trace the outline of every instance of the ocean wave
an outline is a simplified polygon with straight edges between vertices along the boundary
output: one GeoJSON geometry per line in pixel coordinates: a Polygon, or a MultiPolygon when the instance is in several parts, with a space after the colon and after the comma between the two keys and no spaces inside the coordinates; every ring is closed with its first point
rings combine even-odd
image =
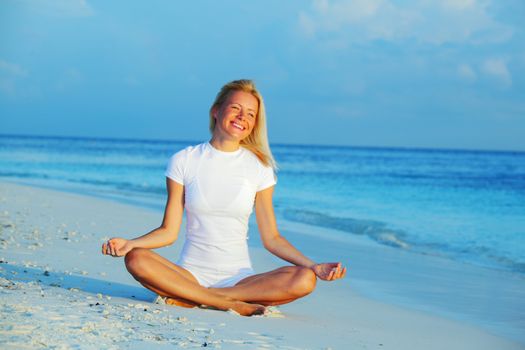
{"type": "Polygon", "coordinates": [[[105,180],[101,180],[85,178],[76,179],[72,178],[73,179],[67,179],[68,182],[75,183],[90,185],[95,186],[102,188],[112,188],[119,191],[123,193],[127,193],[160,195],[164,195],[166,192],[165,186],[159,186],[151,185],[144,183],[142,184],[125,181],[105,180]]]}
{"type": "Polygon", "coordinates": [[[108,189],[112,189],[123,194],[127,193],[131,195],[152,195],[157,196],[166,194],[166,187],[164,186],[151,185],[146,183],[134,183],[127,181],[118,181],[107,179],[102,180],[91,178],[80,178],[65,176],[42,174],[31,172],[0,171],[0,178],[5,178],[27,180],[54,180],[55,182],[63,184],[64,187],[68,187],[68,184],[77,184],[83,186],[87,185],[90,189],[95,188],[102,192],[108,189]]]}
{"type": "Polygon", "coordinates": [[[33,178],[38,179],[50,179],[50,176],[46,174],[38,174],[26,172],[8,171],[0,171],[0,177],[16,178],[29,179],[33,178]]]}
{"type": "Polygon", "coordinates": [[[361,219],[336,217],[318,212],[307,210],[289,209],[285,209],[281,211],[283,219],[304,224],[332,229],[352,234],[366,236],[381,244],[396,248],[408,250],[418,253],[427,254],[450,258],[468,263],[473,263],[491,268],[497,268],[525,274],[525,262],[515,260],[497,253],[492,248],[481,245],[456,246],[442,242],[423,242],[414,237],[412,237],[405,231],[390,228],[387,223],[381,221],[361,219]]]}
{"type": "Polygon", "coordinates": [[[411,245],[406,241],[406,233],[400,230],[395,230],[388,227],[386,223],[378,221],[348,218],[333,217],[322,213],[306,210],[286,209],[283,213],[283,217],[287,220],[333,229],[358,235],[365,235],[382,244],[404,249],[408,249],[411,245]]]}

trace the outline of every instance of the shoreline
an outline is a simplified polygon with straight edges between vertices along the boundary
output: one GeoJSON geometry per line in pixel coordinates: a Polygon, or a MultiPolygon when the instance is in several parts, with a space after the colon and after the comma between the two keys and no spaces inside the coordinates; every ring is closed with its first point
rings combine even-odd
{"type": "MultiPolygon", "coordinates": [[[[451,252],[444,252],[437,250],[433,250],[425,251],[416,246],[414,250],[408,242],[409,249],[401,246],[394,241],[394,244],[385,243],[372,237],[358,233],[351,233],[347,231],[341,231],[335,228],[310,224],[288,219],[281,216],[276,212],[277,219],[279,224],[285,223],[285,226],[297,231],[301,230],[307,234],[308,231],[323,231],[327,235],[323,238],[330,241],[337,240],[347,243],[370,241],[374,244],[384,248],[394,248],[412,254],[423,256],[431,256],[452,261],[457,264],[513,275],[515,274],[525,280],[525,272],[521,269],[504,265],[491,264],[486,261],[481,262],[464,259],[460,259],[451,252]]],[[[121,193],[116,193],[90,192],[88,188],[81,186],[76,187],[72,186],[68,187],[63,187],[64,183],[60,182],[56,185],[52,185],[46,184],[47,180],[43,180],[42,183],[34,179],[27,181],[20,179],[4,178],[0,177],[0,183],[4,182],[24,186],[33,187],[101,199],[140,208],[157,213],[164,211],[165,197],[154,197],[150,195],[145,195],[140,199],[136,199],[137,193],[133,193],[133,196],[127,196],[121,193]]],[[[250,220],[250,232],[256,232],[257,229],[253,213],[250,220]]],[[[181,226],[181,232],[185,228],[181,226]]]]}
{"type": "MultiPolygon", "coordinates": [[[[152,294],[141,287],[127,273],[120,259],[100,255],[100,245],[104,238],[111,236],[135,237],[148,231],[160,223],[161,215],[155,211],[84,195],[26,186],[0,181],[0,212],[3,224],[2,238],[11,237],[0,249],[2,286],[2,316],[20,316],[18,323],[24,320],[21,303],[17,302],[16,289],[9,289],[6,284],[13,282],[29,294],[42,289],[47,296],[35,300],[33,315],[43,315],[50,309],[57,314],[57,327],[65,328],[65,344],[76,343],[76,338],[87,340],[88,335],[111,336],[95,325],[114,316],[116,321],[126,325],[138,317],[137,325],[142,332],[152,328],[146,322],[155,322],[155,314],[173,318],[182,317],[209,330],[205,335],[232,347],[250,344],[266,344],[278,348],[330,348],[367,347],[397,349],[418,348],[497,349],[523,349],[525,341],[516,342],[492,334],[468,323],[447,319],[431,314],[431,310],[419,311],[399,306],[386,296],[385,286],[395,287],[407,282],[408,275],[390,276],[391,280],[377,281],[366,276],[384,276],[396,270],[385,272],[384,260],[394,264],[406,263],[402,254],[386,249],[381,249],[383,263],[372,262],[369,255],[371,245],[362,240],[353,240],[348,265],[350,270],[345,280],[328,283],[319,281],[317,290],[310,296],[279,308],[285,317],[281,319],[263,318],[243,318],[216,311],[152,305],[148,300],[152,294]],[[93,326],[79,335],[60,321],[75,313],[68,305],[60,305],[58,294],[66,295],[65,299],[82,308],[95,309],[87,305],[104,300],[102,311],[89,314],[86,321],[93,326]],[[145,305],[144,315],[154,314],[147,320],[133,314],[136,304],[145,305]],[[245,343],[227,343],[228,339],[244,339],[245,343]],[[375,296],[369,297],[370,290],[380,290],[375,296]],[[46,282],[46,278],[53,278],[53,282],[46,282]],[[209,329],[215,329],[212,337],[209,329]]],[[[342,246],[335,241],[312,239],[323,234],[323,229],[318,229],[309,236],[298,232],[306,228],[287,223],[281,226],[282,233],[307,254],[319,259],[337,255],[342,246]]],[[[256,271],[267,270],[283,264],[258,247],[256,241],[249,246],[256,271]]],[[[155,342],[166,345],[184,341],[189,325],[177,322],[180,332],[171,338],[162,337],[155,342]]],[[[19,340],[26,339],[14,320],[3,324],[0,339],[11,336],[17,329],[19,340]]],[[[179,240],[174,246],[159,249],[159,253],[173,260],[182,244],[179,240]]],[[[131,338],[132,345],[138,347],[154,340],[131,338]]],[[[410,273],[415,276],[423,272],[415,267],[410,273]]],[[[198,344],[188,341],[187,346],[198,344]]],[[[250,226],[252,236],[257,235],[250,226]]]]}

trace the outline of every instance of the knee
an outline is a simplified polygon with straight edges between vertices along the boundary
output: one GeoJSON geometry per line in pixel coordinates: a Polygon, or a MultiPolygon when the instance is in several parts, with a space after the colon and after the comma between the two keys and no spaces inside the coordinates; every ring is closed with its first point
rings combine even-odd
{"type": "Polygon", "coordinates": [[[298,297],[302,297],[307,295],[311,293],[315,288],[317,280],[315,273],[311,269],[304,267],[296,267],[295,274],[293,280],[292,290],[292,294],[298,297]]]}
{"type": "Polygon", "coordinates": [[[136,273],[144,269],[146,257],[148,253],[148,249],[140,248],[134,248],[126,254],[124,259],[127,270],[131,273],[136,273]]]}

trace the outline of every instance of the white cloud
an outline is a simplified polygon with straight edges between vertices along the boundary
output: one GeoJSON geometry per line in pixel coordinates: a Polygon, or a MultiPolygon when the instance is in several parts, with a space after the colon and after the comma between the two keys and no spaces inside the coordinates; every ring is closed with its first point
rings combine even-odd
{"type": "Polygon", "coordinates": [[[471,66],[467,64],[460,64],[457,69],[458,75],[463,79],[467,81],[475,81],[477,77],[477,76],[475,72],[471,66]]]}
{"type": "Polygon", "coordinates": [[[512,78],[510,73],[504,60],[502,59],[487,59],[482,65],[482,69],[486,74],[495,79],[499,82],[505,87],[512,85],[512,78]]]}
{"type": "Polygon", "coordinates": [[[442,0],[442,5],[446,8],[453,10],[463,10],[476,6],[476,0],[442,0]]]}
{"type": "Polygon", "coordinates": [[[84,17],[91,16],[95,13],[93,9],[86,0],[19,0],[20,3],[26,6],[28,10],[32,10],[41,14],[62,17],[84,17]]]}
{"type": "Polygon", "coordinates": [[[10,96],[14,96],[15,94],[15,87],[13,81],[5,79],[0,78],[0,91],[6,95],[10,96]]]}
{"type": "Polygon", "coordinates": [[[345,22],[353,23],[366,21],[369,18],[375,15],[380,8],[385,3],[381,0],[360,0],[337,2],[330,2],[326,1],[314,1],[314,7],[318,12],[331,16],[331,22],[335,27],[345,22]]]}
{"type": "Polygon", "coordinates": [[[0,91],[4,94],[12,97],[17,95],[17,84],[19,80],[24,78],[29,75],[28,70],[18,64],[9,62],[4,60],[0,60],[0,91]]]}
{"type": "Polygon", "coordinates": [[[483,2],[472,0],[448,0],[442,1],[430,0],[407,4],[400,4],[391,0],[354,0],[350,1],[336,0],[329,2],[325,0],[315,0],[309,11],[300,11],[298,21],[298,27],[306,37],[311,38],[322,35],[324,41],[328,35],[340,37],[349,42],[360,42],[377,39],[390,41],[410,39],[425,43],[435,44],[473,42],[499,42],[507,40],[512,34],[511,28],[495,21],[488,10],[489,0],[483,2]]]}
{"type": "MultiPolygon", "coordinates": [[[[397,8],[385,0],[355,0],[353,1],[314,1],[312,8],[314,10],[309,12],[304,11],[299,14],[299,27],[307,37],[313,37],[317,34],[330,33],[337,36],[341,35],[345,40],[358,41],[369,39],[392,38],[401,35],[405,32],[407,25],[418,18],[411,10],[406,10],[397,8]],[[393,17],[397,20],[392,21],[393,17]]],[[[338,41],[337,37],[330,40],[338,41]]]]}
{"type": "Polygon", "coordinates": [[[57,91],[66,91],[79,85],[84,79],[84,75],[78,70],[74,68],[70,68],[63,71],[56,84],[57,91]]]}
{"type": "Polygon", "coordinates": [[[3,60],[0,60],[0,74],[3,75],[13,76],[24,77],[28,75],[28,71],[21,66],[17,64],[8,62],[3,60]]]}
{"type": "Polygon", "coordinates": [[[304,35],[309,38],[312,38],[317,30],[316,25],[312,18],[302,11],[299,15],[299,26],[302,33],[304,35]]]}

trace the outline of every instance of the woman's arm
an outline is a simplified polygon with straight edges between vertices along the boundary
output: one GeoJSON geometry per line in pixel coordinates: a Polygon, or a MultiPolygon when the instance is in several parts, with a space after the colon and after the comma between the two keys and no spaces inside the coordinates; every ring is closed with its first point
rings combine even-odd
{"type": "Polygon", "coordinates": [[[307,267],[312,269],[318,277],[324,280],[334,280],[344,277],[346,273],[346,268],[339,263],[323,263],[317,264],[304,255],[283,237],[280,234],[277,227],[273,205],[273,193],[274,187],[257,192],[255,201],[256,217],[262,241],[265,248],[275,255],[295,265],[307,267]]]}
{"type": "Polygon", "coordinates": [[[152,249],[166,246],[174,243],[178,237],[183,214],[184,204],[184,186],[168,178],[166,178],[168,196],[162,224],[157,228],[142,236],[129,240],[118,238],[111,238],[108,242],[103,244],[101,253],[116,256],[122,256],[134,248],[143,248],[152,249]]]}
{"type": "Polygon", "coordinates": [[[305,256],[282,236],[280,234],[277,227],[273,205],[273,194],[274,186],[258,192],[257,193],[255,203],[256,217],[259,230],[264,247],[273,254],[295,265],[307,267],[313,267],[316,263],[305,256]]]}

